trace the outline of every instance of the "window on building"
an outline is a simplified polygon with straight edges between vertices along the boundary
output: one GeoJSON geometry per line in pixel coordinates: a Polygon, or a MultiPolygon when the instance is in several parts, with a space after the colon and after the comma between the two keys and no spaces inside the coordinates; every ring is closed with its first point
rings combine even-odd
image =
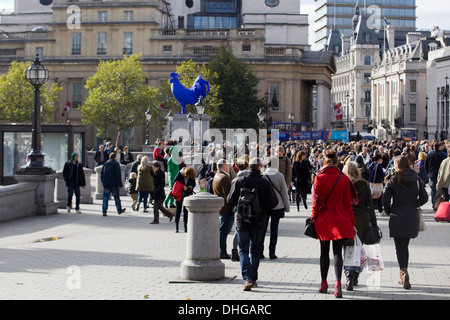
{"type": "Polygon", "coordinates": [[[131,10],[125,10],[124,13],[124,21],[133,21],[134,19],[134,12],[131,10]]]}
{"type": "Polygon", "coordinates": [[[73,33],[72,36],[72,55],[77,55],[81,54],[81,33],[73,33]]]}
{"type": "Polygon", "coordinates": [[[105,32],[102,32],[98,33],[97,54],[106,54],[107,52],[107,33],[105,32]]]}
{"type": "Polygon", "coordinates": [[[410,92],[412,93],[416,93],[417,91],[417,84],[416,80],[410,80],[410,92]]]}
{"type": "Polygon", "coordinates": [[[37,47],[35,48],[35,52],[38,56],[39,54],[39,58],[42,59],[44,52],[44,48],[42,47],[37,47]]]}
{"type": "Polygon", "coordinates": [[[107,22],[108,18],[107,20],[107,11],[98,11],[98,21],[101,22],[107,22]]]}
{"type": "Polygon", "coordinates": [[[77,108],[81,107],[82,99],[82,83],[77,81],[78,82],[74,82],[72,87],[73,91],[72,100],[72,106],[73,108],[77,108]]]}
{"type": "Polygon", "coordinates": [[[416,104],[410,104],[410,122],[416,122],[417,120],[417,115],[416,104]]]}
{"type": "Polygon", "coordinates": [[[278,84],[271,84],[269,87],[269,95],[270,93],[269,100],[269,107],[271,107],[273,111],[274,110],[279,110],[280,104],[280,89],[278,84]]]}
{"type": "Polygon", "coordinates": [[[242,45],[242,51],[245,52],[251,52],[251,45],[242,45]]]}
{"type": "Polygon", "coordinates": [[[133,33],[131,32],[124,32],[123,45],[123,54],[132,54],[133,52],[133,33]]]}
{"type": "Polygon", "coordinates": [[[172,52],[172,45],[164,45],[163,48],[163,53],[168,53],[172,52]]]}
{"type": "Polygon", "coordinates": [[[365,56],[364,59],[364,65],[371,65],[371,57],[369,56],[365,56]]]}

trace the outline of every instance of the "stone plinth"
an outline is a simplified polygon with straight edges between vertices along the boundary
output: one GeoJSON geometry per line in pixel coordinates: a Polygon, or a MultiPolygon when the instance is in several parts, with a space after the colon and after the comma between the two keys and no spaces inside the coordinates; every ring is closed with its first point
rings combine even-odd
{"type": "Polygon", "coordinates": [[[188,211],[188,231],[187,238],[186,259],[181,265],[181,278],[186,280],[205,281],[222,280],[225,276],[225,266],[220,260],[219,237],[219,211],[224,204],[224,199],[205,192],[190,196],[184,199],[184,204],[188,211]]]}
{"type": "MultiPolygon", "coordinates": [[[[14,176],[18,183],[27,182],[33,183],[36,185],[35,196],[35,203],[34,203],[36,215],[46,215],[53,214],[57,213],[58,205],[54,200],[56,174],[48,174],[46,175],[18,175],[14,176]]],[[[34,205],[30,203],[29,205],[34,205]]]]}

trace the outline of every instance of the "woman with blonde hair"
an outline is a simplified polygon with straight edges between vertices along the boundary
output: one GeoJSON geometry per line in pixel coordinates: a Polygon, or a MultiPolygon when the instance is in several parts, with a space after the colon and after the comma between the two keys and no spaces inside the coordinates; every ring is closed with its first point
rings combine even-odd
{"type": "Polygon", "coordinates": [[[139,211],[140,202],[144,202],[144,212],[148,212],[147,208],[148,202],[148,198],[150,193],[154,191],[154,180],[153,176],[154,174],[152,169],[149,164],[149,160],[147,156],[144,156],[141,160],[141,162],[137,170],[138,171],[137,176],[136,189],[138,192],[138,202],[136,207],[136,211],[139,211]]]}
{"type": "MultiPolygon", "coordinates": [[[[365,233],[370,224],[371,225],[377,228],[377,221],[375,213],[370,189],[366,180],[361,178],[361,174],[357,164],[351,161],[347,161],[343,169],[343,173],[349,177],[355,188],[358,198],[358,203],[352,205],[355,222],[355,226],[357,231],[357,235],[363,244],[364,243],[365,233]]],[[[349,291],[353,290],[353,286],[358,284],[359,272],[353,271],[344,271],[347,279],[346,288],[349,291]]]]}
{"type": "Polygon", "coordinates": [[[428,155],[424,152],[420,152],[418,156],[418,160],[416,163],[417,167],[419,168],[419,172],[418,175],[421,179],[424,184],[427,184],[428,182],[428,178],[427,174],[425,170],[425,163],[427,156],[428,155]]]}

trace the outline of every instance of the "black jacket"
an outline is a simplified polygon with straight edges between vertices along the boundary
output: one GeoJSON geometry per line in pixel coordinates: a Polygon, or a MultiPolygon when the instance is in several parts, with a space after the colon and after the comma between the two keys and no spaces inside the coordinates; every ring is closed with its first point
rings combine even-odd
{"type": "Polygon", "coordinates": [[[109,156],[107,152],[104,150],[102,151],[98,150],[95,155],[94,158],[94,159],[98,166],[102,165],[107,161],[108,161],[109,156]],[[100,157],[102,152],[103,152],[103,162],[100,161],[100,157]]]}
{"type": "Polygon", "coordinates": [[[439,170],[440,165],[442,162],[446,157],[444,153],[439,150],[435,150],[434,152],[430,152],[427,156],[426,160],[425,161],[425,170],[429,179],[435,182],[437,181],[437,178],[439,170]]]}
{"type": "Polygon", "coordinates": [[[428,200],[428,196],[423,183],[416,173],[411,169],[406,169],[403,176],[399,180],[399,175],[397,171],[393,178],[388,181],[385,187],[383,195],[383,207],[386,214],[390,216],[389,223],[390,237],[397,238],[417,238],[419,226],[418,205],[423,206],[428,200]]]}
{"type": "Polygon", "coordinates": [[[63,170],[63,177],[66,183],[66,186],[69,186],[71,182],[75,182],[78,186],[82,187],[86,186],[85,176],[84,173],[82,164],[78,162],[74,164],[70,161],[69,161],[65,163],[63,170]]]}
{"type": "Polygon", "coordinates": [[[158,172],[154,174],[153,178],[154,180],[154,185],[153,198],[155,201],[159,200],[163,200],[166,198],[165,193],[165,174],[162,170],[158,170],[158,172]]]}
{"type": "MultiPolygon", "coordinates": [[[[258,221],[258,225],[265,225],[269,212],[278,205],[278,199],[273,188],[268,180],[264,179],[260,171],[255,169],[250,169],[247,175],[240,176],[233,180],[229,194],[227,199],[227,203],[232,206],[236,206],[240,195],[241,188],[245,185],[245,187],[252,188],[258,187],[258,196],[263,213],[258,221]]],[[[236,213],[236,222],[237,226],[241,226],[245,223],[242,214],[236,213]]]]}
{"type": "Polygon", "coordinates": [[[101,173],[101,180],[103,184],[103,186],[108,188],[115,187],[121,188],[123,185],[121,177],[121,171],[119,163],[113,159],[110,159],[103,165],[101,173]]]}
{"type": "Polygon", "coordinates": [[[191,178],[186,179],[182,171],[179,171],[175,178],[174,183],[178,181],[188,188],[188,191],[183,191],[182,199],[193,194],[194,193],[193,190],[195,188],[196,184],[195,179],[191,179],[191,178]]]}

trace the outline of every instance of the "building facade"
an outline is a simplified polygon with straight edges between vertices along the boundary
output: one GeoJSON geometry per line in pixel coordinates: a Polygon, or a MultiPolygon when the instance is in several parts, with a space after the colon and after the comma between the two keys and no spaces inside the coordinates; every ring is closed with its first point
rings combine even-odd
{"type": "Polygon", "coordinates": [[[382,61],[373,69],[372,76],[373,107],[371,116],[374,121],[374,134],[380,139],[389,139],[400,137],[400,130],[407,128],[417,129],[417,138],[425,138],[427,132],[431,131],[427,127],[429,116],[428,100],[426,100],[427,92],[427,77],[434,76],[427,73],[427,62],[430,51],[441,47],[442,43],[435,38],[420,38],[420,34],[410,34],[405,45],[395,48],[384,53],[382,61]]]}
{"type": "Polygon", "coordinates": [[[384,29],[386,23],[384,19],[388,22],[391,27],[397,30],[416,30],[416,0],[392,0],[388,1],[370,0],[315,0],[316,7],[315,10],[315,44],[314,49],[322,50],[327,43],[331,30],[338,29],[341,34],[349,36],[352,32],[354,12],[355,5],[359,5],[364,13],[368,14],[373,18],[369,20],[375,30],[384,29]]]}
{"type": "Polygon", "coordinates": [[[450,120],[449,109],[450,63],[450,40],[447,38],[439,37],[438,39],[441,45],[435,45],[432,43],[428,54],[427,69],[427,94],[425,98],[426,103],[427,119],[426,123],[427,127],[427,134],[430,139],[444,140],[449,138],[449,124],[450,120]]]}
{"type": "Polygon", "coordinates": [[[337,128],[347,128],[351,133],[362,132],[367,132],[371,119],[371,98],[372,94],[371,83],[371,75],[373,67],[379,62],[380,56],[380,48],[377,35],[373,29],[367,27],[367,21],[371,16],[360,11],[356,5],[351,36],[341,35],[338,30],[334,29],[328,41],[329,45],[335,53],[336,67],[336,72],[332,77],[332,89],[333,105],[341,104],[343,109],[343,115],[341,119],[335,117],[333,126],[337,128]]]}
{"type": "MultiPolygon", "coordinates": [[[[286,121],[290,112],[294,113],[296,121],[312,123],[318,128],[330,128],[331,116],[323,112],[330,104],[331,75],[334,71],[334,61],[328,52],[309,51],[306,20],[299,12],[299,4],[293,8],[286,5],[272,6],[271,2],[260,0],[254,1],[252,5],[245,5],[238,0],[218,1],[113,0],[101,2],[94,0],[53,0],[51,22],[34,31],[9,32],[7,38],[0,39],[0,73],[6,73],[11,60],[31,61],[38,52],[50,72],[49,84],[56,82],[63,87],[58,108],[54,116],[55,123],[63,122],[81,123],[80,107],[88,94],[85,88],[86,80],[94,74],[100,60],[120,59],[125,54],[141,53],[145,72],[150,86],[158,88],[169,79],[170,75],[182,61],[191,60],[205,65],[214,57],[219,47],[224,44],[231,47],[235,56],[251,65],[260,81],[258,85],[259,97],[278,102],[271,111],[272,121],[286,121]],[[223,24],[223,17],[235,16],[240,25],[223,24]],[[68,100],[72,102],[72,108],[64,118],[59,117],[68,100]],[[208,26],[197,22],[197,17],[215,17],[208,26]],[[283,16],[291,19],[291,23],[284,27],[283,16]],[[320,92],[317,99],[313,99],[314,92],[320,92]]],[[[129,145],[138,150],[145,140],[145,128],[136,127],[129,132],[123,133],[123,145],[129,145]]],[[[98,143],[95,128],[88,126],[86,137],[86,145],[91,148],[98,143]]],[[[152,138],[162,137],[164,122],[151,124],[152,138]]],[[[296,1],[289,1],[293,6],[296,1]]]]}

